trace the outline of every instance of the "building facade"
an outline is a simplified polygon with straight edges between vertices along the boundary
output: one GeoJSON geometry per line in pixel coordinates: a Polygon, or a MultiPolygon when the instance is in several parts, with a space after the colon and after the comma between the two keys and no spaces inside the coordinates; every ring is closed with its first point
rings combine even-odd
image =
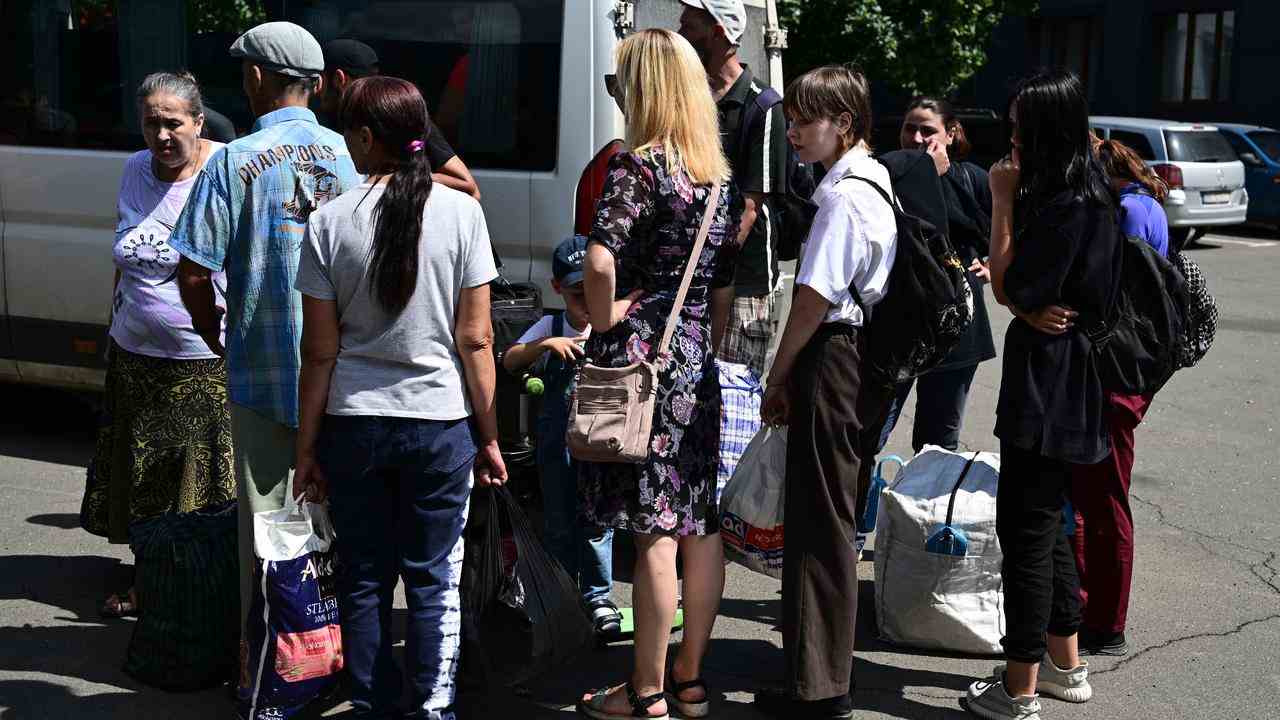
{"type": "Polygon", "coordinates": [[[1061,65],[1078,73],[1087,86],[1093,114],[1175,119],[1191,122],[1237,122],[1280,127],[1280,93],[1273,74],[1280,65],[1280,0],[1041,0],[1039,12],[1031,17],[1007,18],[997,30],[988,49],[988,65],[960,89],[960,103],[1002,110],[1012,81],[1032,68],[1061,65]]]}

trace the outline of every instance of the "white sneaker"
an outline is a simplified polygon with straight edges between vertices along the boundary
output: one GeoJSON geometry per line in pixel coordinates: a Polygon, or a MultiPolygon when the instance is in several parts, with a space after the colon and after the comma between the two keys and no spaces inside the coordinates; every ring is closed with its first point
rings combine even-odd
{"type": "Polygon", "coordinates": [[[1003,684],[1001,670],[997,671],[992,677],[972,683],[967,691],[967,709],[972,713],[987,720],[1040,720],[1040,704],[1037,696],[1026,696],[1015,698],[1009,696],[1003,684]]]}
{"type": "MultiPolygon", "coordinates": [[[[1065,670],[1057,667],[1047,653],[1040,665],[1036,689],[1040,693],[1066,702],[1083,703],[1091,699],[1092,689],[1088,679],[1088,662],[1083,660],[1076,668],[1065,670]]],[[[994,670],[995,677],[1001,677],[1007,666],[1001,665],[994,670]]]]}

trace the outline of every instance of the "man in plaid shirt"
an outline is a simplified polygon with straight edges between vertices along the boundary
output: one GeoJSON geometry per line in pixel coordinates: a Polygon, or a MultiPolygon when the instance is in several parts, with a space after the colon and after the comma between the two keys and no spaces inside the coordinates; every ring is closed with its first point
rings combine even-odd
{"type": "Polygon", "coordinates": [[[231,47],[231,56],[242,58],[245,91],[258,118],[251,134],[225,146],[211,157],[198,177],[169,242],[180,253],[179,286],[195,327],[212,350],[226,359],[240,522],[241,620],[248,615],[254,557],[252,513],[281,508],[291,473],[298,416],[298,384],[302,322],[300,293],[293,289],[306,222],[313,209],[355,186],[360,180],[341,135],[321,127],[307,105],[325,65],[320,45],[306,30],[289,22],[260,24],[240,37],[231,47]],[[211,272],[226,270],[227,331],[225,352],[216,330],[222,310],[215,307],[211,272]]]}

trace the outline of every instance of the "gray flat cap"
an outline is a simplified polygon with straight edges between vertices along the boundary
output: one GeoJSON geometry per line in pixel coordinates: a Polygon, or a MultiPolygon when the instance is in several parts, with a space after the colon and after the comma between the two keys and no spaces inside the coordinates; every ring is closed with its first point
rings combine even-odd
{"type": "Polygon", "coordinates": [[[293,23],[280,21],[260,24],[241,35],[230,47],[231,56],[246,59],[267,69],[282,74],[297,77],[312,77],[321,75],[324,70],[324,58],[320,44],[306,29],[293,23]]]}

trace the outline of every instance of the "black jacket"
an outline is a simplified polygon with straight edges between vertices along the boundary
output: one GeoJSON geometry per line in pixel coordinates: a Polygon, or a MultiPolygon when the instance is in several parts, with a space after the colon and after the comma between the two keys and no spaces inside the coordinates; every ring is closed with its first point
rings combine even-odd
{"type": "MultiPolygon", "coordinates": [[[[1057,337],[1039,332],[1017,317],[1006,331],[995,434],[1004,442],[1049,457],[1075,463],[1093,464],[1106,458],[1111,451],[1105,416],[1106,399],[1091,353],[1089,340],[1078,328],[1057,337]]],[[[1014,260],[1006,273],[1004,285],[1007,298],[1018,308],[1032,312],[1054,303],[1070,307],[1085,317],[1099,317],[1112,305],[1116,274],[1120,268],[1121,237],[1114,208],[1062,194],[1056,197],[1016,232],[1014,260]]]]}
{"type": "MultiPolygon", "coordinates": [[[[924,150],[901,150],[882,154],[879,159],[889,171],[894,190],[906,212],[945,230],[953,247],[966,267],[975,259],[985,257],[989,243],[991,199],[986,172],[974,164],[957,162],[952,164],[947,174],[939,178],[932,160],[924,150]]],[[[968,279],[974,297],[974,321],[955,348],[933,372],[953,370],[972,366],[996,357],[990,322],[984,298],[985,283],[969,272],[968,279]]]]}

